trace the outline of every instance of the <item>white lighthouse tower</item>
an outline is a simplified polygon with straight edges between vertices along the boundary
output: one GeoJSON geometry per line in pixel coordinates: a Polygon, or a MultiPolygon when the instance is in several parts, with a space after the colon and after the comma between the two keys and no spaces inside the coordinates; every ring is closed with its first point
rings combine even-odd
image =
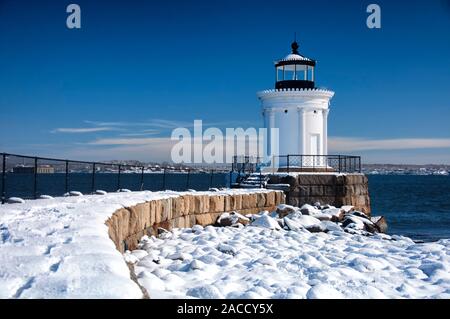
{"type": "Polygon", "coordinates": [[[326,166],[326,162],[321,155],[328,155],[327,138],[327,122],[331,97],[335,96],[333,91],[316,88],[315,83],[315,72],[316,61],[303,56],[299,53],[297,41],[291,44],[292,52],[283,59],[275,63],[276,78],[275,89],[258,92],[257,96],[261,101],[265,127],[269,132],[267,148],[269,154],[280,155],[279,166],[289,165],[283,157],[288,155],[295,156],[303,155],[302,162],[297,165],[302,167],[315,166],[326,166]],[[270,128],[279,128],[279,141],[272,141],[270,128]],[[272,143],[278,142],[278,147],[272,143]],[[273,154],[278,150],[278,154],[273,154]]]}

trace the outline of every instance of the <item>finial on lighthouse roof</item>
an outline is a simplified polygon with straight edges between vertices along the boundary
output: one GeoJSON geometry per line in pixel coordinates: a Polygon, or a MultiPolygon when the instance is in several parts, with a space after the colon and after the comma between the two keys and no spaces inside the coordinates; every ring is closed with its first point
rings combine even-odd
{"type": "Polygon", "coordinates": [[[298,48],[299,50],[299,46],[297,42],[295,40],[291,45],[292,50],[292,54],[296,54],[299,55],[298,48]]]}

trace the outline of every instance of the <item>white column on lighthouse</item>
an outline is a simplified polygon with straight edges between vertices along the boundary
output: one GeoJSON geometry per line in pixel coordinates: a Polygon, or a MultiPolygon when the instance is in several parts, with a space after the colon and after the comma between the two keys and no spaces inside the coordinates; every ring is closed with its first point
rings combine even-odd
{"type": "Polygon", "coordinates": [[[323,155],[328,155],[328,151],[327,136],[327,127],[328,119],[329,109],[323,109],[322,113],[323,117],[323,143],[322,141],[323,149],[323,155]]]}
{"type": "Polygon", "coordinates": [[[273,149],[272,147],[272,143],[276,142],[274,141],[272,141],[272,129],[275,128],[275,114],[274,110],[270,110],[269,113],[269,125],[270,137],[269,141],[270,147],[269,151],[270,153],[268,154],[272,154],[273,149]]]}
{"type": "Polygon", "coordinates": [[[298,151],[298,155],[305,154],[305,145],[306,147],[304,135],[305,137],[305,126],[306,122],[305,117],[305,109],[303,108],[299,108],[297,109],[298,115],[298,136],[299,144],[298,148],[299,152],[298,151]]]}

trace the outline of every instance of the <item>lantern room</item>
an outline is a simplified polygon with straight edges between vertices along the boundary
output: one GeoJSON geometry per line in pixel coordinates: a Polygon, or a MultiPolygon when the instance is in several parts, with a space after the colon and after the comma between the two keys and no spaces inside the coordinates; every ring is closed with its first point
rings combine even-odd
{"type": "Polygon", "coordinates": [[[283,59],[278,61],[275,63],[276,79],[275,89],[306,89],[315,87],[314,81],[315,81],[314,69],[317,62],[301,55],[298,50],[299,46],[297,42],[291,43],[292,52],[283,59]]]}

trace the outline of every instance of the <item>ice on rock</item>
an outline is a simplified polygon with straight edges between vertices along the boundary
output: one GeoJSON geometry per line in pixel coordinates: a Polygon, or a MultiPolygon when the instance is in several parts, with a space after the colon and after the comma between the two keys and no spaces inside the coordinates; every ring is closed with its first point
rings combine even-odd
{"type": "Polygon", "coordinates": [[[273,218],[267,215],[262,215],[262,216],[253,221],[250,225],[252,226],[266,228],[274,230],[280,230],[281,228],[278,222],[273,218]]]}

